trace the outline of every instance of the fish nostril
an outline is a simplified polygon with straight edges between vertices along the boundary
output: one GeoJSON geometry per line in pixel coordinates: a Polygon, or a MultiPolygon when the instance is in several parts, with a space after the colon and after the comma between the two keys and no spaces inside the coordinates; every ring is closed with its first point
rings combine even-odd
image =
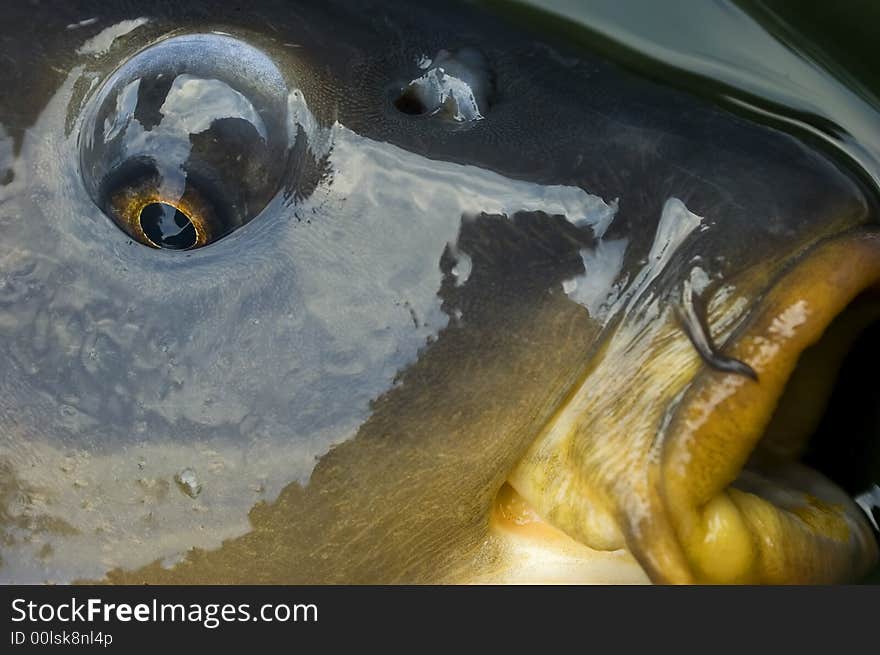
{"type": "Polygon", "coordinates": [[[427,112],[428,110],[424,103],[420,100],[416,93],[407,88],[401,94],[394,102],[395,107],[401,112],[410,115],[421,115],[427,112]]]}
{"type": "Polygon", "coordinates": [[[218,34],[194,34],[167,38],[134,55],[111,74],[88,103],[80,139],[80,168],[86,187],[97,205],[127,234],[146,246],[178,250],[197,248],[222,238],[253,219],[281,189],[291,146],[287,120],[288,89],[283,75],[265,54],[241,40],[218,34]]]}
{"type": "Polygon", "coordinates": [[[140,211],[140,225],[145,235],[152,243],[161,248],[174,249],[187,249],[193,247],[197,242],[197,231],[192,221],[184,212],[170,204],[161,202],[155,202],[147,205],[140,211]]]}
{"type": "Polygon", "coordinates": [[[494,91],[494,78],[487,59],[483,53],[473,47],[465,47],[455,51],[440,50],[432,60],[424,59],[420,66],[424,72],[402,88],[393,103],[397,110],[408,115],[429,115],[460,123],[477,121],[484,118],[489,108],[494,91]]]}

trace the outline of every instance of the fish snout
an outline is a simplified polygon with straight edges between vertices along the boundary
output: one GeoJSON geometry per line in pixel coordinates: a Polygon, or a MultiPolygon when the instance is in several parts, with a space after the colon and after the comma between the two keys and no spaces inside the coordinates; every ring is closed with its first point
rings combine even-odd
{"type": "Polygon", "coordinates": [[[828,452],[849,453],[848,469],[873,466],[865,434],[840,434],[831,413],[838,402],[833,383],[860,385],[840,374],[850,349],[855,360],[872,356],[859,353],[859,338],[880,316],[880,239],[876,233],[854,232],[815,244],[794,262],[784,265],[767,283],[765,274],[752,273],[754,281],[740,281],[739,292],[756,299],[748,312],[737,317],[735,293],[709,304],[709,319],[727,356],[747,364],[755,375],[715,368],[698,355],[670,309],[651,325],[631,323],[624,317],[583,376],[507,479],[522,501],[538,518],[586,546],[601,551],[628,550],[653,582],[669,583],[826,583],[860,579],[878,561],[878,547],[869,518],[852,498],[865,481],[831,472],[834,482],[812,467],[829,460],[828,452]]]}

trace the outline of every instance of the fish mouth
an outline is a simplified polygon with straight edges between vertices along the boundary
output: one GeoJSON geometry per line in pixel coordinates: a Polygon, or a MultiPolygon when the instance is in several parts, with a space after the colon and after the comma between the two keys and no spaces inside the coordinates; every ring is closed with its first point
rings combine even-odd
{"type": "MultiPolygon", "coordinates": [[[[627,550],[654,583],[829,583],[858,580],[878,562],[878,544],[867,515],[840,486],[804,461],[823,467],[814,444],[845,360],[868,328],[880,322],[880,234],[859,230],[812,244],[797,257],[740,283],[740,298],[759,298],[747,313],[734,309],[733,294],[710,305],[707,319],[725,357],[747,364],[756,376],[715,368],[695,354],[673,311],[661,314],[652,333],[621,323],[578,384],[508,477],[508,483],[536,515],[574,540],[599,551],[627,550]]],[[[825,435],[824,440],[845,453],[854,435],[825,435]]]]}

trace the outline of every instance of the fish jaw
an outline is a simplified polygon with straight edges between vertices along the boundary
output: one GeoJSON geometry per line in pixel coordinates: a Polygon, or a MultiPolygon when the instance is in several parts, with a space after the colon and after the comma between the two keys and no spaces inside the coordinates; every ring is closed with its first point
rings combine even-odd
{"type": "MultiPolygon", "coordinates": [[[[769,275],[765,270],[741,281],[736,292],[709,304],[709,321],[728,355],[751,366],[758,378],[709,368],[689,343],[672,309],[651,298],[634,316],[624,316],[586,372],[507,479],[542,518],[580,542],[598,550],[629,549],[654,583],[825,583],[856,580],[877,563],[877,542],[863,513],[836,485],[795,460],[801,445],[786,449],[765,447],[764,435],[803,351],[820,339],[832,321],[861,293],[876,288],[880,273],[880,237],[860,230],[816,243],[769,275]],[[744,314],[742,297],[758,298],[744,314]]],[[[797,435],[804,442],[810,434],[797,435]]]]}
{"type": "Polygon", "coordinates": [[[504,484],[498,494],[490,515],[488,536],[484,546],[483,566],[468,577],[454,581],[474,584],[648,584],[650,580],[636,558],[626,549],[603,550],[592,548],[580,542],[543,520],[537,513],[509,484],[504,484]]]}

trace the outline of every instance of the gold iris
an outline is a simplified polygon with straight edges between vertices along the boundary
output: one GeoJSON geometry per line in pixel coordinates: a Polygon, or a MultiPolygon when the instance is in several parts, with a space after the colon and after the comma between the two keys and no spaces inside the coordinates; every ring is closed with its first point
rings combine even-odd
{"type": "Polygon", "coordinates": [[[171,197],[163,192],[155,179],[150,178],[134,184],[125,185],[111,194],[108,200],[108,210],[119,226],[134,239],[147,246],[163,249],[189,249],[201,247],[213,240],[211,226],[217,224],[215,213],[210,205],[196,189],[188,184],[180,197],[171,197]]]}

